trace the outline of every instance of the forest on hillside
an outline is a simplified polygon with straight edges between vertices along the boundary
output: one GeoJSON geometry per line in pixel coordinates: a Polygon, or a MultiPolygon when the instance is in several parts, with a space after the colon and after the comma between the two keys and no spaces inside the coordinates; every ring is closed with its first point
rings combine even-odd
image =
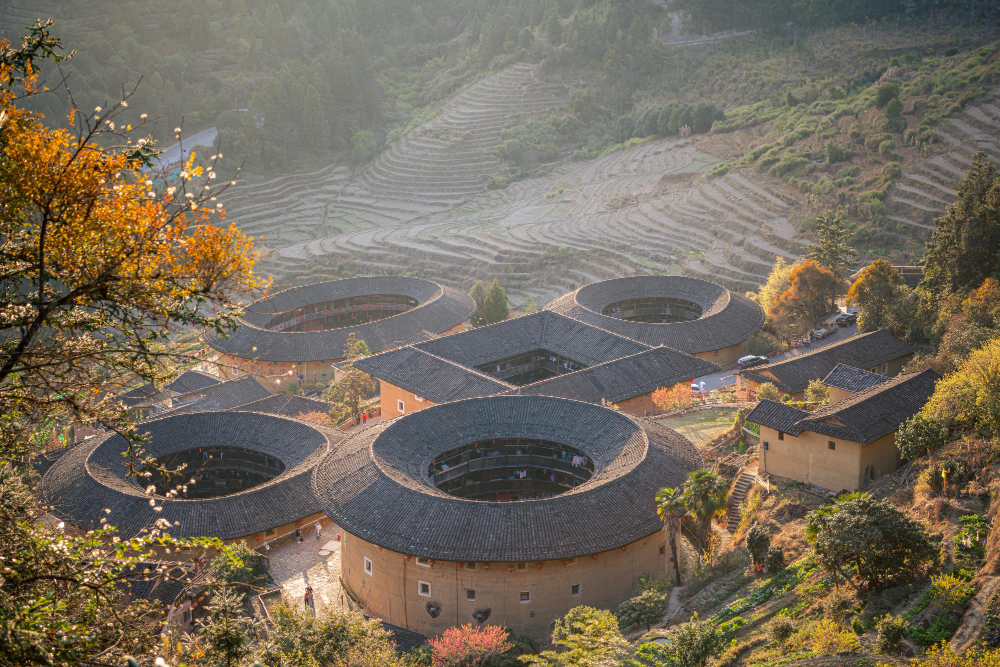
{"type": "MultiPolygon", "coordinates": [[[[657,39],[671,12],[683,12],[692,31],[753,30],[754,43],[766,43],[770,50],[795,47],[808,32],[840,24],[886,22],[897,25],[947,11],[951,23],[972,27],[991,20],[992,3],[975,0],[941,2],[827,0],[808,3],[785,0],[677,0],[667,5],[639,0],[522,0],[500,7],[485,0],[432,0],[418,4],[397,0],[204,0],[181,0],[166,8],[150,2],[119,3],[112,0],[59,0],[25,11],[48,10],[56,18],[58,31],[78,52],[48,79],[51,85],[65,79],[79,108],[102,106],[140,83],[131,104],[135,117],[144,111],[157,118],[152,138],[170,144],[180,126],[188,136],[204,128],[218,126],[228,167],[246,161],[247,170],[272,174],[331,162],[336,152],[363,162],[378,146],[432,114],[436,104],[488,72],[517,61],[539,62],[598,81],[592,96],[576,105],[573,120],[588,127],[573,136],[593,146],[613,144],[629,132],[616,119],[633,111],[648,94],[697,105],[683,89],[698,82],[702,74],[685,67],[682,53],[657,39]]],[[[61,122],[68,108],[66,95],[42,95],[34,105],[54,122],[61,122]]],[[[26,22],[9,1],[3,19],[4,36],[18,38],[26,22]]],[[[704,108],[702,126],[723,118],[720,110],[704,108]]]]}

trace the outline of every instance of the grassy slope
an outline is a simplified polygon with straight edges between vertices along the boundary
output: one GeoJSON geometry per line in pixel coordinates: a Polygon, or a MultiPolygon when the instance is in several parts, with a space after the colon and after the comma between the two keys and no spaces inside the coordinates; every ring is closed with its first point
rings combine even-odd
{"type": "MultiPolygon", "coordinates": [[[[989,593],[950,609],[931,594],[930,575],[962,567],[974,574],[973,590],[989,584],[995,569],[996,543],[987,547],[985,559],[967,560],[958,552],[955,537],[961,527],[959,518],[973,513],[986,514],[989,509],[989,489],[997,469],[988,467],[947,496],[932,489],[924,472],[930,463],[925,459],[881,479],[871,490],[924,523],[933,540],[941,544],[942,564],[917,580],[873,592],[859,601],[843,583],[838,591],[831,576],[811,560],[803,535],[806,513],[827,501],[802,483],[779,480],[757,510],[755,520],[772,532],[772,543],[782,546],[791,565],[785,572],[755,577],[743,571],[748,562],[738,532],[731,551],[718,557],[716,566],[693,574],[679,594],[685,611],[672,619],[671,624],[685,621],[692,611],[717,623],[726,635],[730,647],[718,664],[767,666],[788,665],[853,665],[902,662],[901,656],[916,654],[929,644],[956,636],[975,639],[986,624],[998,624],[998,596],[989,593]],[[912,628],[897,656],[875,656],[875,622],[886,613],[904,617],[912,628]],[[783,644],[769,638],[767,624],[777,615],[789,617],[795,633],[783,644]],[[823,619],[833,618],[834,600],[846,596],[846,609],[837,619],[837,626],[824,625],[823,619]],[[830,659],[842,650],[858,651],[855,656],[830,659]],[[965,615],[969,607],[978,612],[965,615]]],[[[939,451],[936,459],[968,458],[960,442],[939,451]]],[[[644,640],[667,634],[668,628],[652,631],[644,640]]]]}

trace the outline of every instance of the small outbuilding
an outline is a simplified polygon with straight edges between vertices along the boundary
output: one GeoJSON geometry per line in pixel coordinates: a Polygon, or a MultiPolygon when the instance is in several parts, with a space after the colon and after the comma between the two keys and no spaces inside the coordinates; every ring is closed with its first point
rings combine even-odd
{"type": "Polygon", "coordinates": [[[930,397],[940,376],[932,369],[885,379],[810,412],[790,405],[764,399],[747,415],[746,420],[760,425],[759,472],[797,480],[834,491],[862,489],[873,480],[898,468],[901,458],[894,440],[900,425],[921,409],[930,397]]]}

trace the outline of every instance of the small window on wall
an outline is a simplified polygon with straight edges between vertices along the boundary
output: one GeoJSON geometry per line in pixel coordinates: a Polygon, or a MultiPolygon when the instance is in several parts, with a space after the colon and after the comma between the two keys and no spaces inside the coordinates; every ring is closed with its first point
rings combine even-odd
{"type": "Polygon", "coordinates": [[[575,597],[581,595],[582,588],[580,584],[571,584],[571,595],[575,597]]]}
{"type": "Polygon", "coordinates": [[[419,595],[427,597],[431,597],[431,583],[424,581],[418,581],[418,591],[419,595]]]}
{"type": "Polygon", "coordinates": [[[835,442],[836,441],[828,441],[828,449],[831,450],[835,450],[836,445],[835,442]]]}
{"type": "Polygon", "coordinates": [[[659,548],[659,554],[660,556],[664,556],[665,554],[665,545],[661,545],[659,548]]]}
{"type": "Polygon", "coordinates": [[[373,563],[371,559],[367,557],[364,557],[364,572],[370,576],[373,574],[373,563]]]}
{"type": "Polygon", "coordinates": [[[414,394],[414,399],[418,402],[424,402],[426,399],[418,395],[414,394]]]}
{"type": "Polygon", "coordinates": [[[882,373],[884,374],[888,372],[888,363],[883,363],[882,366],[882,373]]]}
{"type": "Polygon", "coordinates": [[[521,562],[517,564],[517,569],[525,569],[526,567],[526,563],[522,562],[521,562]]]}
{"type": "Polygon", "coordinates": [[[465,589],[466,600],[472,602],[476,601],[476,591],[473,589],[465,589]]]}
{"type": "Polygon", "coordinates": [[[475,569],[476,563],[474,562],[466,562],[465,567],[470,570],[475,569]]]}
{"type": "Polygon", "coordinates": [[[417,560],[417,564],[424,567],[430,567],[430,563],[428,559],[424,558],[419,558],[418,556],[417,560]]]}
{"type": "Polygon", "coordinates": [[[778,439],[783,441],[784,439],[784,433],[779,431],[778,434],[778,439]]]}
{"type": "Polygon", "coordinates": [[[531,600],[530,591],[521,591],[520,594],[520,603],[529,603],[531,600]]]}
{"type": "Polygon", "coordinates": [[[405,413],[405,404],[403,400],[401,399],[397,399],[397,408],[398,412],[403,413],[405,413]]]}

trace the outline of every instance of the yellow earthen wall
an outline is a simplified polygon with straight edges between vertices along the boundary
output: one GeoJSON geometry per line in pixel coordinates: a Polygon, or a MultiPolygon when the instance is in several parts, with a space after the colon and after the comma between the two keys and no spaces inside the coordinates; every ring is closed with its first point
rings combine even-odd
{"type": "Polygon", "coordinates": [[[383,421],[431,407],[436,404],[428,400],[418,401],[415,394],[382,380],[380,384],[381,414],[383,421]],[[402,400],[404,404],[404,411],[398,410],[398,400],[402,400]]]}
{"type": "Polygon", "coordinates": [[[797,436],[785,433],[783,441],[779,439],[777,430],[761,425],[761,448],[758,463],[759,472],[797,480],[833,491],[854,490],[863,487],[865,467],[871,464],[879,476],[890,473],[898,467],[894,433],[866,445],[832,437],[810,431],[804,431],[797,436]],[[835,444],[835,450],[830,450],[828,444],[832,440],[835,444]],[[768,449],[764,452],[763,445],[768,442],[768,449]]]}
{"type": "Polygon", "coordinates": [[[477,624],[472,613],[489,610],[488,624],[501,625],[516,633],[529,633],[541,638],[549,637],[551,621],[582,604],[611,610],[630,596],[634,580],[644,573],[667,574],[667,535],[661,530],[628,546],[626,551],[618,549],[576,559],[568,565],[560,561],[529,562],[520,570],[515,563],[491,563],[488,570],[479,562],[471,569],[453,562],[437,561],[430,567],[418,564],[416,556],[407,560],[404,554],[382,548],[345,532],[341,555],[342,580],[347,588],[371,615],[431,637],[438,636],[448,627],[468,623],[477,624]],[[419,581],[430,583],[430,596],[419,595],[419,581]],[[364,557],[372,560],[372,575],[364,571],[364,557]],[[441,609],[434,618],[428,612],[428,603],[441,609]],[[570,591],[573,584],[581,584],[580,594],[574,597],[570,591]],[[530,602],[520,602],[521,591],[530,592],[530,602]],[[475,601],[466,600],[466,589],[475,590],[475,601]]]}

